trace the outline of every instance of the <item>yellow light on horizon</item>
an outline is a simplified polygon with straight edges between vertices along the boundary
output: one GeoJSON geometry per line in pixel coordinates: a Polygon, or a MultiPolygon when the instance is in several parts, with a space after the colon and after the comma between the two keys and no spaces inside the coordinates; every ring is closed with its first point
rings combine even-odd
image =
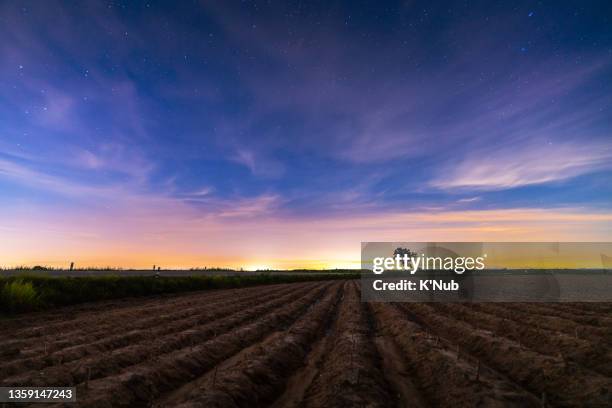
{"type": "Polygon", "coordinates": [[[242,269],[249,271],[266,270],[271,270],[276,269],[268,265],[259,264],[257,265],[248,265],[242,269]]]}

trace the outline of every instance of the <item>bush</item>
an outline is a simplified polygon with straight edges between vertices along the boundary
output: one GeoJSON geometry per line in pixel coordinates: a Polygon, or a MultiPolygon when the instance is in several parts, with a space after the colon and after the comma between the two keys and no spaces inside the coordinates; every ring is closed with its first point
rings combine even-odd
{"type": "Polygon", "coordinates": [[[69,276],[55,277],[31,274],[14,277],[0,277],[0,313],[5,312],[11,313],[97,301],[130,297],[149,296],[192,291],[243,287],[257,285],[335,279],[351,279],[358,278],[360,274],[336,273],[321,275],[296,274],[292,275],[275,275],[267,273],[242,276],[183,276],[169,277],[108,275],[104,276],[76,277],[69,276]]]}
{"type": "Polygon", "coordinates": [[[37,293],[32,283],[19,279],[6,282],[0,293],[0,306],[11,312],[17,312],[34,310],[38,306],[39,300],[37,293]]]}

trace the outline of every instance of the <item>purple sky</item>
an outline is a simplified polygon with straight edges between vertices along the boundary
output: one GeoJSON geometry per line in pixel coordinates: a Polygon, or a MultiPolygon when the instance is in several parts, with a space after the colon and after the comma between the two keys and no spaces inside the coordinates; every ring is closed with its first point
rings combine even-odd
{"type": "Polygon", "coordinates": [[[612,236],[612,7],[609,2],[289,2],[10,2],[0,4],[0,264],[64,264],[71,260],[90,265],[147,266],[154,263],[175,266],[210,265],[296,267],[350,266],[357,262],[361,240],[610,240],[612,236]]]}

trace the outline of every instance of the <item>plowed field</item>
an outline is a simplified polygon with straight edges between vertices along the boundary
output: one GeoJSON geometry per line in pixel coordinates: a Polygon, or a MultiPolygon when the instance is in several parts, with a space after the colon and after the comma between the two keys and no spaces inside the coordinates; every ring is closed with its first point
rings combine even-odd
{"type": "Polygon", "coordinates": [[[276,285],[196,293],[152,299],[105,302],[0,321],[0,386],[77,386],[77,407],[137,406],[176,407],[229,407],[234,406],[315,407],[538,406],[612,406],[612,304],[389,304],[360,302],[358,281],[327,281],[276,285]]]}

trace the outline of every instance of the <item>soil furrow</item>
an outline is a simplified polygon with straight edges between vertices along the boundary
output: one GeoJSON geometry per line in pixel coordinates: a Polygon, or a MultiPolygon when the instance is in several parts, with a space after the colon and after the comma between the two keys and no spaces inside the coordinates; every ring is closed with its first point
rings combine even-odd
{"type": "MultiPolygon", "coordinates": [[[[140,307],[126,310],[120,309],[113,312],[105,310],[97,316],[75,316],[70,322],[70,326],[66,327],[58,325],[43,328],[37,327],[31,330],[32,336],[16,333],[20,340],[8,344],[0,343],[0,347],[6,347],[19,348],[19,354],[27,356],[29,352],[33,355],[40,354],[43,342],[47,352],[62,348],[68,344],[75,344],[75,338],[86,337],[82,342],[93,341],[102,335],[106,336],[113,333],[122,331],[121,327],[116,324],[117,320],[131,319],[137,322],[142,328],[158,322],[170,321],[191,316],[198,313],[203,308],[214,302],[226,302],[228,296],[249,295],[250,291],[243,290],[237,293],[217,293],[211,296],[202,292],[200,297],[189,295],[190,301],[175,300],[170,302],[160,302],[159,306],[150,308],[140,307]],[[53,331],[61,327],[61,331],[53,331]],[[28,348],[33,343],[34,347],[28,348]]],[[[282,285],[275,288],[270,288],[271,291],[284,290],[282,285]]],[[[264,292],[265,288],[259,287],[258,291],[264,292]]]]}
{"type": "Polygon", "coordinates": [[[93,303],[0,321],[0,386],[76,386],[78,403],[54,405],[68,407],[230,407],[244,406],[281,408],[342,407],[457,407],[474,406],[499,407],[572,406],[612,407],[612,305],[579,303],[560,304],[492,303],[361,303],[358,282],[341,280],[272,285],[93,303]]]}
{"type": "MultiPolygon", "coordinates": [[[[11,359],[34,357],[53,354],[57,350],[65,350],[70,347],[76,347],[108,339],[116,335],[125,335],[125,329],[115,322],[110,328],[107,324],[98,325],[93,321],[77,330],[55,336],[51,335],[20,340],[19,347],[14,354],[3,360],[8,363],[11,359]]],[[[135,322],[130,331],[143,330],[162,325],[169,322],[176,323],[180,321],[197,318],[201,313],[209,308],[228,303],[226,297],[219,296],[211,298],[207,297],[201,300],[193,301],[187,309],[182,309],[180,305],[176,311],[167,306],[163,314],[153,311],[149,312],[145,311],[130,317],[135,322]]],[[[243,293],[245,299],[255,299],[266,291],[252,293],[248,292],[243,293]]],[[[291,289],[282,287],[272,290],[271,294],[278,294],[291,289]]],[[[14,349],[18,344],[10,344],[14,349]]],[[[0,347],[5,346],[0,343],[0,347]]]]}
{"type": "MultiPolygon", "coordinates": [[[[324,287],[310,292],[276,311],[272,311],[252,323],[240,326],[230,331],[188,348],[173,351],[160,357],[153,354],[151,360],[130,368],[116,375],[91,381],[88,387],[84,384],[79,387],[82,405],[90,407],[130,406],[148,404],[164,393],[176,388],[202,375],[217,364],[229,358],[244,348],[259,341],[271,332],[285,328],[302,315],[314,301],[326,291],[333,290],[333,284],[328,282],[324,287]]],[[[252,319],[246,319],[244,323],[252,319]]]]}
{"type": "Polygon", "coordinates": [[[371,303],[377,326],[382,334],[393,339],[402,352],[409,364],[411,376],[429,406],[513,406],[517,407],[538,406],[538,400],[528,393],[490,371],[484,370],[472,361],[461,358],[460,354],[448,347],[446,343],[433,336],[417,322],[408,320],[402,312],[392,305],[381,303],[371,303]]]}
{"type": "Polygon", "coordinates": [[[365,304],[371,332],[375,336],[374,340],[377,352],[380,357],[381,363],[381,370],[394,398],[393,405],[398,408],[406,408],[410,407],[421,408],[428,406],[425,399],[409,374],[409,363],[404,356],[394,339],[390,336],[383,334],[383,330],[377,326],[377,322],[372,308],[372,304],[365,304]]]}
{"type": "Polygon", "coordinates": [[[359,293],[355,283],[350,283],[340,307],[336,328],[330,340],[332,346],[321,368],[320,372],[306,392],[302,405],[306,407],[334,407],[357,406],[382,407],[393,403],[394,397],[390,392],[388,385],[384,381],[384,376],[381,370],[375,346],[369,333],[369,328],[366,316],[359,298],[359,293]]]}
{"type": "Polygon", "coordinates": [[[581,325],[572,321],[558,317],[537,315],[530,314],[521,310],[517,310],[505,305],[486,303],[474,303],[472,307],[476,310],[495,315],[512,320],[518,323],[525,324],[538,329],[543,329],[555,334],[560,332],[571,335],[579,338],[591,340],[596,342],[602,340],[608,342],[612,342],[612,330],[607,328],[594,327],[581,325]]]}
{"type": "Polygon", "coordinates": [[[432,303],[432,307],[444,315],[451,318],[464,321],[478,328],[488,330],[497,336],[504,337],[536,352],[564,359],[567,364],[577,364],[608,376],[612,376],[612,352],[602,340],[595,342],[581,339],[562,333],[551,336],[544,332],[528,325],[518,323],[514,321],[478,311],[470,307],[459,304],[432,303]]]}
{"type": "Polygon", "coordinates": [[[217,320],[176,333],[171,333],[165,337],[159,338],[150,335],[145,343],[132,344],[103,353],[94,354],[90,357],[63,364],[58,364],[41,371],[35,370],[26,372],[3,380],[1,384],[21,385],[26,384],[56,385],[67,384],[78,384],[84,382],[89,376],[90,380],[114,374],[120,370],[136,365],[153,357],[158,358],[162,357],[166,354],[200,343],[220,334],[228,331],[251,319],[255,318],[271,311],[300,296],[318,291],[321,285],[312,286],[302,287],[279,298],[274,298],[267,302],[256,302],[257,306],[235,311],[233,315],[223,319],[217,320]]]}
{"type": "MultiPolygon", "coordinates": [[[[180,320],[164,325],[157,325],[151,328],[148,323],[143,330],[137,323],[133,330],[121,335],[104,337],[100,340],[95,342],[64,349],[51,353],[42,352],[36,357],[0,364],[0,379],[28,370],[36,370],[36,377],[46,367],[62,365],[55,370],[66,370],[75,369],[77,372],[79,367],[86,363],[91,371],[96,364],[90,360],[80,360],[93,355],[94,360],[100,358],[100,353],[117,353],[128,347],[132,349],[154,340],[163,342],[165,338],[172,337],[176,334],[202,325],[211,323],[218,319],[225,318],[253,305],[271,303],[275,306],[279,302],[278,298],[284,299],[289,298],[296,292],[305,290],[314,285],[310,284],[305,286],[288,287],[283,291],[275,291],[271,294],[256,294],[229,305],[225,301],[220,307],[214,308],[218,303],[210,304],[210,310],[203,311],[200,315],[180,320]],[[270,298],[269,302],[265,301],[270,298]]],[[[47,377],[52,376],[43,371],[41,375],[47,377]]],[[[93,369],[95,378],[97,370],[93,369]]],[[[202,309],[209,308],[202,305],[202,309]]],[[[143,358],[148,354],[143,354],[143,358]]]]}
{"type": "Polygon", "coordinates": [[[160,401],[156,406],[190,406],[221,407],[225,406],[254,407],[268,406],[283,390],[291,373],[302,365],[313,341],[320,337],[325,326],[333,317],[340,295],[339,288],[330,292],[320,300],[310,306],[308,311],[285,331],[278,331],[270,335],[263,341],[243,350],[232,358],[214,368],[204,376],[174,393],[167,399],[160,401]]]}
{"type": "Polygon", "coordinates": [[[513,309],[523,311],[535,315],[558,317],[574,322],[581,325],[588,326],[606,328],[612,328],[612,318],[600,314],[595,316],[584,313],[578,313],[558,308],[551,307],[545,304],[533,303],[519,303],[511,305],[513,309]]]}
{"type": "Polygon", "coordinates": [[[605,306],[607,305],[604,303],[538,303],[539,306],[548,308],[555,311],[565,312],[573,314],[577,316],[583,316],[604,317],[610,324],[609,320],[612,319],[612,305],[605,306]]]}
{"type": "Polygon", "coordinates": [[[556,405],[571,406],[578,403],[590,406],[605,406],[609,401],[609,395],[612,391],[612,379],[584,369],[566,364],[563,360],[521,348],[517,343],[502,337],[497,337],[488,332],[476,328],[464,322],[437,315],[430,306],[414,303],[405,303],[403,308],[424,323],[433,332],[454,342],[496,370],[505,374],[514,381],[538,395],[545,393],[548,401],[556,405]]]}

